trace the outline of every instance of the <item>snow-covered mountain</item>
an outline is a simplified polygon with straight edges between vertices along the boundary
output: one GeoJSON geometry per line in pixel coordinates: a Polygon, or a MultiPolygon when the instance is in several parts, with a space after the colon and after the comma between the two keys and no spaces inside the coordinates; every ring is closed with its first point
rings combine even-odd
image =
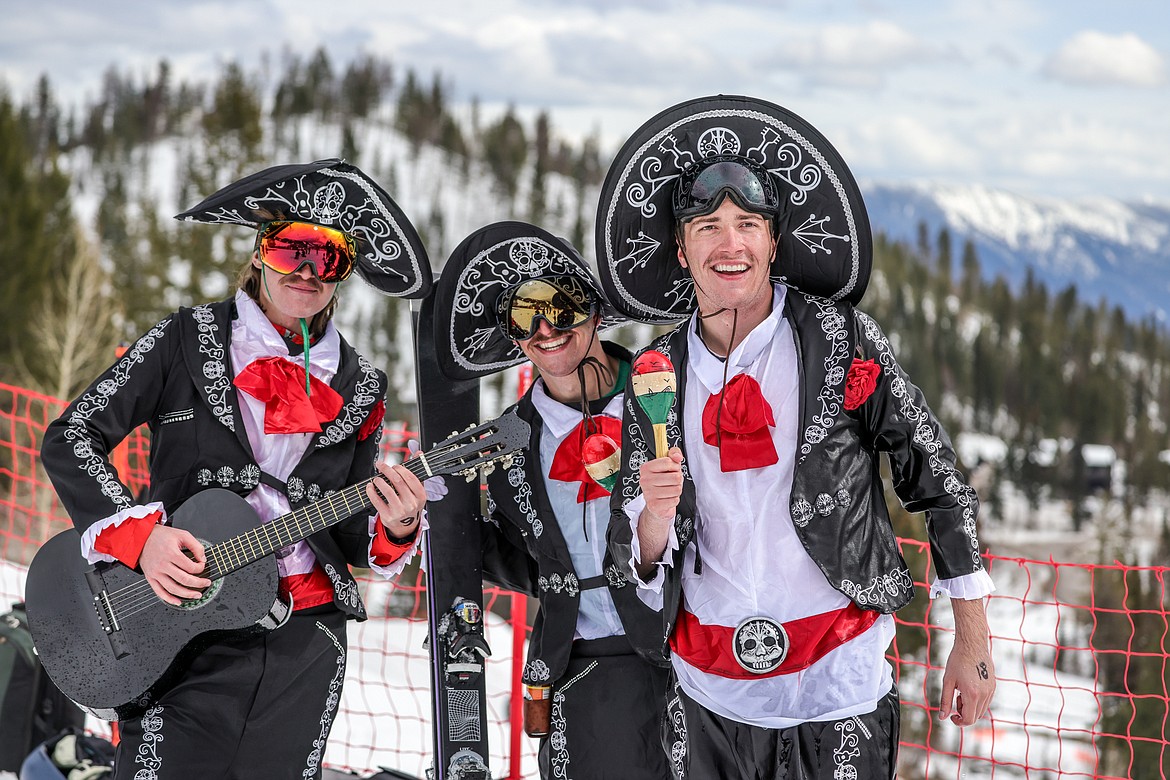
{"type": "Polygon", "coordinates": [[[862,185],[873,230],[894,239],[916,244],[919,224],[926,223],[932,243],[944,225],[953,239],[953,255],[957,265],[965,238],[973,239],[985,277],[1004,276],[1015,288],[1022,281],[1029,266],[1053,294],[1074,283],[1080,300],[1093,303],[1102,298],[1137,318],[1152,314],[1165,321],[1170,313],[1170,203],[1129,203],[1107,198],[1076,200],[1029,198],[981,186],[893,185],[874,182],[862,185]]]}

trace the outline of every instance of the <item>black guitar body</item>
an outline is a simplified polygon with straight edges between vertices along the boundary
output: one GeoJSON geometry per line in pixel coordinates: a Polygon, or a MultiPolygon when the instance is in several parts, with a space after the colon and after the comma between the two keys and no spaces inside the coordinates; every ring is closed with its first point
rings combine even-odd
{"type": "MultiPolygon", "coordinates": [[[[141,713],[169,688],[202,650],[227,633],[270,630],[287,618],[289,606],[277,598],[278,572],[275,555],[269,554],[213,581],[202,599],[174,607],[159,599],[141,574],[118,563],[89,566],[80,555],[80,534],[69,529],[43,544],[29,568],[26,590],[29,624],[41,662],[55,684],[84,710],[104,720],[122,719],[141,713]]],[[[172,525],[189,531],[206,546],[244,533],[260,524],[258,516],[241,496],[215,487],[195,494],[173,515],[172,525]]]]}

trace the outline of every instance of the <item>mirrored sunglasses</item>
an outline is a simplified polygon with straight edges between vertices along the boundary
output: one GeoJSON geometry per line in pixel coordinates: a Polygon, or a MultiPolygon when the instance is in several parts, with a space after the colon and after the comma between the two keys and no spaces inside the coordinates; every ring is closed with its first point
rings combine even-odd
{"type": "Polygon", "coordinates": [[[307,263],[311,265],[318,279],[325,283],[335,283],[345,280],[353,271],[356,259],[356,244],[353,238],[343,231],[310,223],[295,221],[278,221],[262,224],[257,236],[256,247],[259,258],[264,265],[281,274],[294,273],[307,263]]]}
{"type": "Polygon", "coordinates": [[[531,338],[539,328],[539,320],[543,319],[556,330],[568,330],[579,326],[590,320],[595,311],[595,305],[588,300],[590,296],[583,290],[576,296],[560,285],[548,280],[539,279],[525,282],[503,293],[497,305],[497,315],[501,329],[507,337],[519,340],[531,338]]]}

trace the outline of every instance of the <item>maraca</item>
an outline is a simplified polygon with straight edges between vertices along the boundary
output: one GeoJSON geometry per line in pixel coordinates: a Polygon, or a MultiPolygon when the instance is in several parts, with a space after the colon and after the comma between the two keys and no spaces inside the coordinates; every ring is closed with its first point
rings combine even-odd
{"type": "Polygon", "coordinates": [[[596,433],[587,437],[582,447],[581,454],[582,463],[588,475],[604,489],[611,493],[617,480],[621,465],[620,446],[609,436],[602,433],[596,433]]]}
{"type": "Polygon", "coordinates": [[[667,453],[666,423],[669,412],[673,405],[676,392],[676,381],[673,364],[667,357],[658,351],[651,350],[643,353],[635,359],[632,365],[632,380],[635,396],[638,402],[649,418],[654,430],[656,458],[664,457],[667,453]]]}

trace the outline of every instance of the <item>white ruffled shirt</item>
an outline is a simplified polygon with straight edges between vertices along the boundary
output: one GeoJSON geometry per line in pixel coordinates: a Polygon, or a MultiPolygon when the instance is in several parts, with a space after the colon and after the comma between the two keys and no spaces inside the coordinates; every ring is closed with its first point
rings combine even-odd
{"type": "MultiPolygon", "coordinates": [[[[718,450],[703,441],[701,412],[709,396],[723,388],[723,364],[699,339],[694,317],[689,324],[684,430],[689,470],[695,483],[697,507],[696,542],[701,551],[702,575],[695,575],[695,546],[688,546],[681,566],[684,606],[703,623],[735,628],[748,617],[765,616],[781,623],[843,608],[850,600],[831,586],[799,541],[790,512],[790,497],[798,442],[800,369],[791,326],[783,316],[785,286],[775,286],[772,313],[749,334],[729,357],[727,380],[743,372],[757,379],[777,421],[771,433],[779,460],[772,466],[727,473],[721,472],[718,450]]],[[[893,616],[883,614],[869,630],[831,651],[804,671],[761,679],[735,680],[703,672],[674,654],[671,663],[682,689],[701,706],[730,719],[766,728],[785,728],[809,721],[829,721],[871,712],[892,687],[892,670],[884,654],[895,633],[893,616]]],[[[934,583],[931,593],[979,599],[995,589],[989,576],[984,571],[934,583]]],[[[650,607],[662,607],[663,568],[671,565],[679,543],[672,524],[666,550],[651,581],[639,582],[639,595],[650,607]]],[[[639,495],[624,507],[634,532],[631,571],[640,555],[636,524],[646,501],[639,495]]]]}
{"type": "MultiPolygon", "coordinates": [[[[531,398],[543,421],[543,429],[540,444],[540,462],[546,490],[552,510],[567,546],[574,568],[579,579],[602,575],[606,549],[606,533],[610,516],[609,496],[600,496],[581,504],[576,501],[580,483],[556,480],[548,476],[558,447],[583,419],[580,409],[568,406],[548,396],[542,379],[534,383],[531,398]]],[[[581,590],[575,639],[594,639],[625,634],[624,628],[608,587],[581,590]]],[[[603,415],[621,419],[624,394],[619,392],[604,406],[603,415]]]]}

